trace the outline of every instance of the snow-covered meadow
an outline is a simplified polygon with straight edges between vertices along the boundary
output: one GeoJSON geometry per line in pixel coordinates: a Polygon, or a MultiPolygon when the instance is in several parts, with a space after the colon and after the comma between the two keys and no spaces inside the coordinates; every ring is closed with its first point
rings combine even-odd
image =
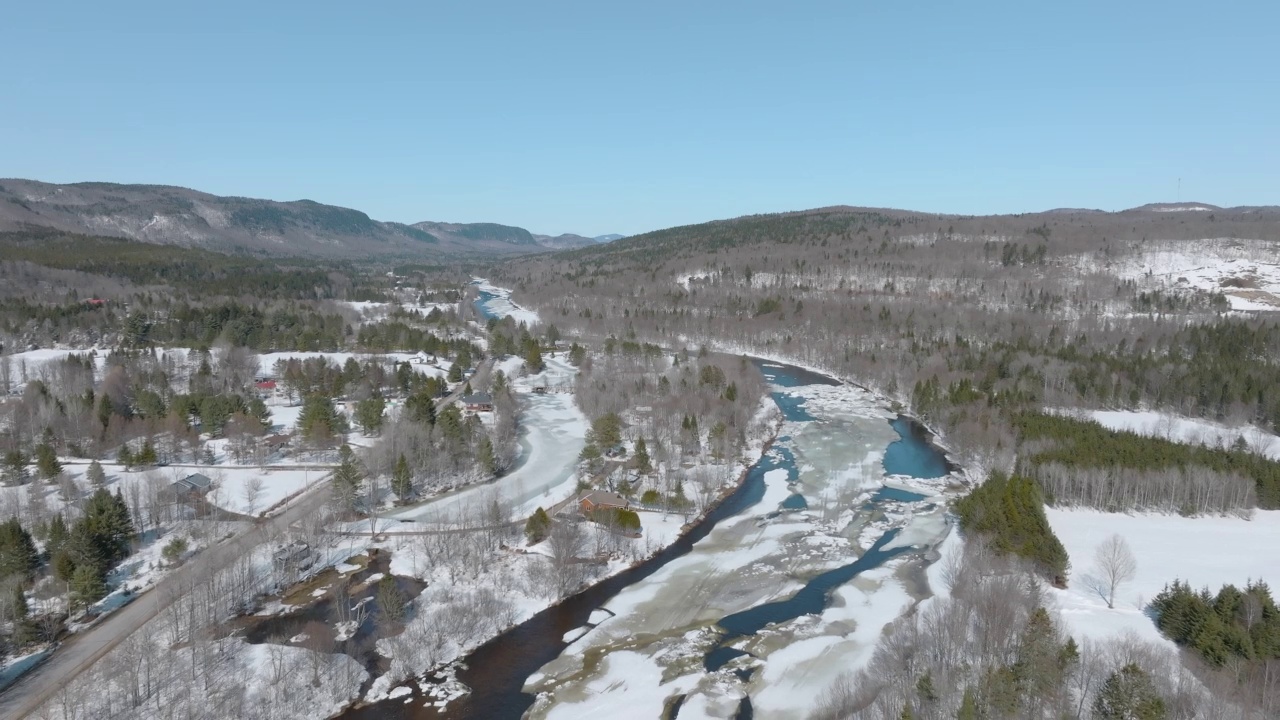
{"type": "Polygon", "coordinates": [[[1280,555],[1272,550],[1280,547],[1280,511],[1254,511],[1251,519],[1217,516],[1188,518],[1175,515],[1144,514],[1126,515],[1083,509],[1049,508],[1045,509],[1051,526],[1066,548],[1072,561],[1071,582],[1066,590],[1052,589],[1050,593],[1072,633],[1099,639],[1131,632],[1145,640],[1174,646],[1161,636],[1145,607],[1169,583],[1178,579],[1189,582],[1195,588],[1209,587],[1214,594],[1223,584],[1232,583],[1242,588],[1251,580],[1263,580],[1274,583],[1280,580],[1280,555]],[[1109,609],[1103,594],[1096,590],[1101,573],[1094,558],[1098,547],[1112,534],[1120,535],[1132,551],[1138,567],[1134,580],[1120,585],[1114,609],[1109,609]]]}

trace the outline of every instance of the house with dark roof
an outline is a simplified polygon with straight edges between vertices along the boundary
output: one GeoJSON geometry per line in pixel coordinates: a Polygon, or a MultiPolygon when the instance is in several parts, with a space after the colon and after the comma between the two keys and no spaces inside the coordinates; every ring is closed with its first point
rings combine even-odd
{"type": "Polygon", "coordinates": [[[172,483],[164,489],[163,496],[167,502],[177,505],[187,505],[200,514],[206,513],[208,509],[205,505],[205,497],[212,488],[212,480],[206,475],[199,473],[194,473],[172,483]]]}
{"type": "Polygon", "coordinates": [[[605,509],[625,509],[629,507],[629,500],[616,493],[600,490],[592,490],[582,495],[579,499],[579,505],[583,513],[589,515],[593,512],[605,509]]]}
{"type": "Polygon", "coordinates": [[[475,393],[470,395],[465,395],[461,397],[461,401],[466,410],[473,412],[489,412],[493,410],[493,401],[492,396],[488,393],[475,393]]]}
{"type": "Polygon", "coordinates": [[[176,495],[197,495],[202,497],[209,492],[212,486],[212,480],[204,474],[198,473],[194,473],[183,478],[173,483],[172,487],[176,495]]]}

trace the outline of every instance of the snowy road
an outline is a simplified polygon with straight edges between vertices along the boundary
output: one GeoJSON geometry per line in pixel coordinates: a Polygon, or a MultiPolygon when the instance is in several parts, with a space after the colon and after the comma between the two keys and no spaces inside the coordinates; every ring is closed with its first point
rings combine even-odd
{"type": "Polygon", "coordinates": [[[29,672],[0,694],[0,718],[20,718],[28,716],[111,650],[183,595],[200,580],[233,563],[273,537],[277,537],[294,523],[317,512],[327,499],[327,493],[320,491],[328,482],[318,482],[283,512],[265,521],[246,532],[200,553],[136,600],[109,615],[99,624],[74,636],[60,647],[43,665],[29,672]]]}
{"type": "MultiPolygon", "coordinates": [[[[521,418],[526,432],[520,440],[522,451],[518,466],[511,472],[493,482],[467,489],[424,504],[391,513],[386,517],[436,527],[455,526],[461,517],[482,512],[497,498],[510,507],[513,517],[526,517],[539,506],[549,507],[572,494],[576,487],[576,469],[579,455],[585,443],[587,420],[577,407],[571,393],[534,394],[530,392],[519,392],[525,406],[521,418]]],[[[554,386],[571,380],[576,373],[575,368],[558,358],[548,358],[544,373],[515,381],[516,390],[524,391],[540,385],[554,386]]]]}

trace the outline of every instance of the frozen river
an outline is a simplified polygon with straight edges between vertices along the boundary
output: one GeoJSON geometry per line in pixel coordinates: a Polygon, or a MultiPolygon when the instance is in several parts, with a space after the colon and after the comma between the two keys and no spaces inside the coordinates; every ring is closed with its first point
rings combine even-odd
{"type": "Polygon", "coordinates": [[[538,386],[556,387],[570,383],[577,370],[560,358],[547,358],[545,372],[513,381],[522,403],[521,420],[524,429],[520,440],[521,454],[514,469],[494,482],[470,488],[427,503],[390,514],[389,518],[436,526],[452,526],[465,517],[478,518],[498,498],[514,517],[528,516],[539,506],[549,507],[572,494],[576,487],[576,466],[585,441],[587,419],[576,406],[572,392],[535,394],[528,389],[538,386]]]}
{"type": "Polygon", "coordinates": [[[797,368],[759,362],[787,419],[776,443],[750,471],[745,482],[690,533],[643,565],[601,582],[489,642],[468,657],[459,678],[475,690],[442,713],[416,704],[378,704],[367,717],[531,718],[662,717],[678,707],[678,718],[735,717],[748,708],[766,718],[803,718],[831,681],[866,662],[884,625],[908,609],[921,592],[918,571],[925,551],[941,542],[948,532],[941,491],[951,481],[949,464],[910,420],[894,416],[864,391],[797,368]]]}

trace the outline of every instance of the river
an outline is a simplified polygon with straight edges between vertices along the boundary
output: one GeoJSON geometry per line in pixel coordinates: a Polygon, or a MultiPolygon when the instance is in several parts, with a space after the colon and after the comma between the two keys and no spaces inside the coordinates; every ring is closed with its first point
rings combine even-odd
{"type": "MultiPolygon", "coordinates": [[[[917,423],[886,411],[872,394],[812,372],[772,362],[755,361],[769,381],[786,421],[774,446],[749,471],[743,484],[685,536],[644,564],[606,580],[529,619],[474,651],[457,677],[475,691],[442,711],[423,706],[421,697],[384,702],[345,713],[345,718],[586,718],[606,715],[636,717],[719,717],[801,717],[839,672],[866,662],[883,625],[906,610],[920,593],[906,577],[949,532],[941,496],[953,468],[917,423]]],[[[478,307],[494,300],[483,295],[478,307]]]]}

